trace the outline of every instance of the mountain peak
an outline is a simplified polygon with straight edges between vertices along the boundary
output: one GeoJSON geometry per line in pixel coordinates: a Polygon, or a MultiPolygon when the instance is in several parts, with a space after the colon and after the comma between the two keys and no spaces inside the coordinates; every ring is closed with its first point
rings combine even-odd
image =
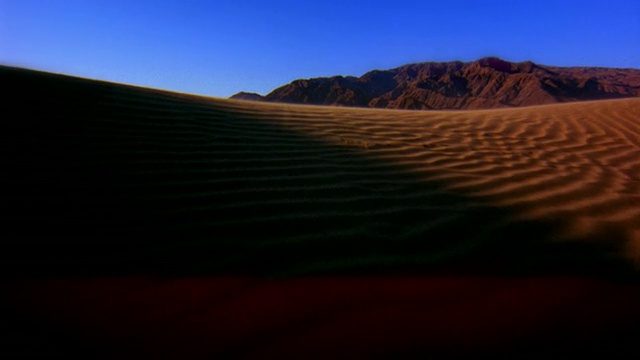
{"type": "Polygon", "coordinates": [[[482,67],[487,67],[499,72],[509,73],[522,72],[529,72],[536,67],[536,64],[530,61],[520,62],[521,63],[512,62],[496,57],[485,57],[476,61],[475,63],[482,67]]]}
{"type": "Polygon", "coordinates": [[[231,96],[230,99],[242,100],[255,101],[259,101],[263,100],[264,97],[261,95],[256,93],[248,92],[241,91],[231,96]]]}

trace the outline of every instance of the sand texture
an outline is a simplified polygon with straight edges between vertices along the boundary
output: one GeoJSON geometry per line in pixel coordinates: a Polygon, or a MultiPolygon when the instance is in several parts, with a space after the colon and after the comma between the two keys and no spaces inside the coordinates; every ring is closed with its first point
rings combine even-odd
{"type": "Polygon", "coordinates": [[[428,112],[290,105],[206,98],[2,67],[0,79],[11,91],[5,98],[2,199],[9,214],[2,218],[3,313],[7,314],[12,348],[40,348],[44,351],[130,351],[179,357],[186,355],[259,357],[289,355],[308,350],[311,356],[376,356],[509,350],[529,352],[534,347],[573,353],[584,340],[590,343],[580,351],[634,351],[633,337],[640,325],[638,267],[640,263],[640,98],[622,99],[490,110],[428,112]]]}

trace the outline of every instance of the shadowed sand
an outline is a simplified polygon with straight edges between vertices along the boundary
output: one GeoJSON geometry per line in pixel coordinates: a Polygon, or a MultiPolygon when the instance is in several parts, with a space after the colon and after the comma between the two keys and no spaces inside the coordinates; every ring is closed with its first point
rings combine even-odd
{"type": "Polygon", "coordinates": [[[373,357],[426,353],[529,352],[631,351],[640,315],[635,305],[640,298],[637,269],[640,255],[640,98],[497,110],[421,112],[284,105],[204,98],[0,67],[0,77],[12,91],[6,100],[3,199],[11,214],[3,218],[2,263],[5,278],[3,303],[8,320],[3,333],[14,350],[23,342],[37,351],[137,351],[143,354],[267,356],[309,351],[317,356],[360,354],[373,357]],[[576,349],[585,340],[590,345],[576,349]]]}

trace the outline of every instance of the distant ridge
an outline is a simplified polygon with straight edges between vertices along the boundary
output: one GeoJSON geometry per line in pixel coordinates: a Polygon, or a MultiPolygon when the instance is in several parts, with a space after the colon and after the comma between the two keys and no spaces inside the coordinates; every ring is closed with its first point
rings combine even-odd
{"type": "Polygon", "coordinates": [[[486,57],[473,62],[429,62],[405,65],[391,70],[373,70],[360,77],[347,77],[339,76],[296,80],[274,90],[265,96],[243,92],[233,95],[232,99],[288,103],[418,110],[437,109],[482,109],[527,106],[577,101],[633,97],[640,96],[640,69],[624,69],[593,67],[557,67],[536,64],[530,61],[514,63],[494,57],[486,57]]]}
{"type": "Polygon", "coordinates": [[[260,94],[248,92],[240,92],[236,94],[231,98],[236,99],[242,100],[257,101],[262,100],[263,97],[260,94]]]}

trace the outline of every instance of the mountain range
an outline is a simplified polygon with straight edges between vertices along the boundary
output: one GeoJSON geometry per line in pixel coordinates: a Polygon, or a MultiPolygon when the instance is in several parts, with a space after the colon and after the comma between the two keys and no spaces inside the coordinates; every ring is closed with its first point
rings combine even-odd
{"type": "Polygon", "coordinates": [[[323,77],[297,80],[276,89],[264,96],[255,93],[241,92],[230,97],[234,99],[287,103],[418,110],[443,109],[483,109],[527,106],[577,101],[634,97],[640,96],[640,69],[631,69],[592,67],[561,67],[536,64],[530,61],[522,62],[510,62],[494,57],[489,57],[470,62],[430,62],[411,64],[388,70],[373,70],[359,77],[349,76],[323,77]]]}

